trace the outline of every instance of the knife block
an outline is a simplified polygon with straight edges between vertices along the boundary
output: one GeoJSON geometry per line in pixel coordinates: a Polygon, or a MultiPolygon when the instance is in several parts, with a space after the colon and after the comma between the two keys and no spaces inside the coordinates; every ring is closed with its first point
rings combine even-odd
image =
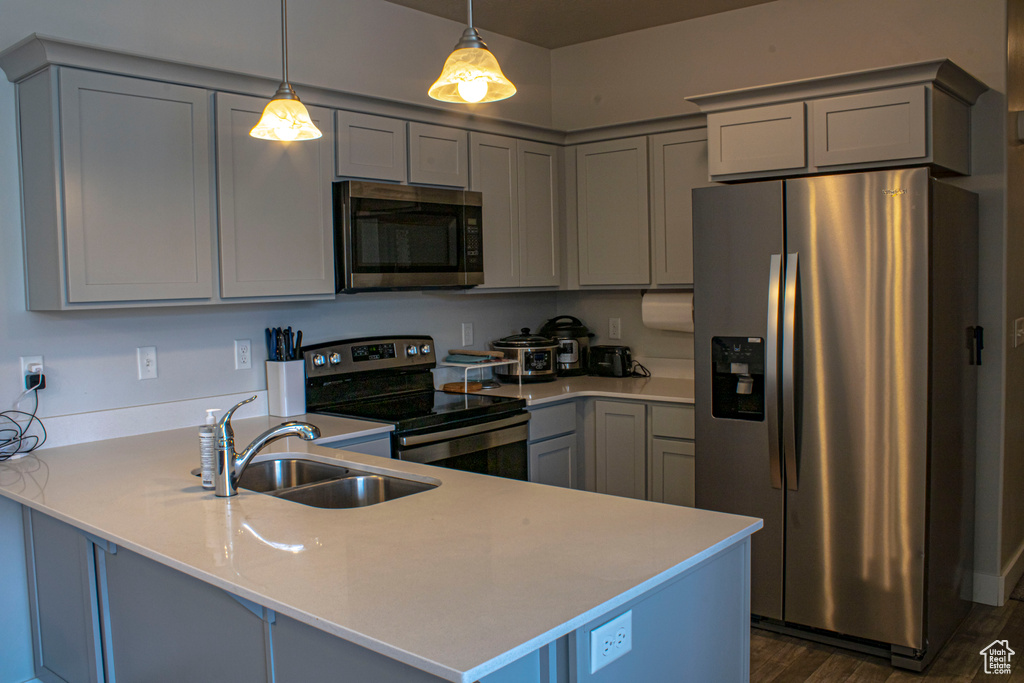
{"type": "Polygon", "coordinates": [[[266,361],[266,367],[268,402],[268,409],[269,415],[279,417],[288,417],[302,414],[306,412],[305,392],[305,367],[304,360],[294,360],[292,361],[266,361]]]}

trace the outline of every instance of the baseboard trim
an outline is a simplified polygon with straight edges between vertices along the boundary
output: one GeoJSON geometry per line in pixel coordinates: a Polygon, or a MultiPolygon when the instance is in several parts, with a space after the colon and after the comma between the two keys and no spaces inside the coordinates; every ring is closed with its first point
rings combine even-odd
{"type": "Polygon", "coordinates": [[[1003,606],[1008,599],[1014,588],[1024,574],[1024,541],[1018,547],[1010,561],[1003,567],[1000,575],[994,575],[974,572],[973,602],[996,606],[1003,606]]]}

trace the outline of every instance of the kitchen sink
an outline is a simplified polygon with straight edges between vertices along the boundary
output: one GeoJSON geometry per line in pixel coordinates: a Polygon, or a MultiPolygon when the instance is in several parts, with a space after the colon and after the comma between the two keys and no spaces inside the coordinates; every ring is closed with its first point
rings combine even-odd
{"type": "Polygon", "coordinates": [[[246,468],[239,479],[238,487],[314,507],[336,509],[368,506],[435,488],[435,484],[358,470],[343,466],[296,458],[284,458],[253,463],[246,468]]]}

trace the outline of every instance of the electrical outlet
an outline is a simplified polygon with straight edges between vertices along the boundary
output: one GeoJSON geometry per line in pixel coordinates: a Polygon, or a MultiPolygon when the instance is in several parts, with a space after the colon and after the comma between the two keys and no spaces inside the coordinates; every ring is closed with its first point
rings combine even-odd
{"type": "Polygon", "coordinates": [[[621,318],[609,318],[609,338],[613,340],[621,340],[621,318]]]}
{"type": "Polygon", "coordinates": [[[43,374],[44,370],[43,360],[43,356],[26,356],[20,357],[21,367],[21,373],[23,377],[29,374],[43,374]]]}
{"type": "Polygon", "coordinates": [[[604,624],[593,629],[590,633],[590,645],[591,659],[590,674],[594,673],[611,662],[631,651],[632,643],[632,614],[630,610],[604,624]]]}
{"type": "Polygon", "coordinates": [[[462,346],[465,347],[471,346],[474,342],[473,323],[465,322],[462,325],[462,346]]]}
{"type": "Polygon", "coordinates": [[[157,360],[156,347],[138,347],[137,352],[138,380],[156,379],[158,375],[157,370],[157,360]]]}
{"type": "Polygon", "coordinates": [[[1014,322],[1014,340],[1013,344],[1014,348],[1024,345],[1024,318],[1017,318],[1014,322]]]}
{"type": "Polygon", "coordinates": [[[235,370],[251,369],[251,340],[245,339],[243,340],[234,340],[235,358],[235,370]]]}

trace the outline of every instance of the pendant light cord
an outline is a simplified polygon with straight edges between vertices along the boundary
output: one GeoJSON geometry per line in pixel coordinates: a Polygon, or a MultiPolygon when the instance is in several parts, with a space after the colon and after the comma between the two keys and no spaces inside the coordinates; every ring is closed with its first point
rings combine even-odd
{"type": "Polygon", "coordinates": [[[289,85],[288,72],[288,57],[287,34],[287,0],[282,0],[282,51],[283,73],[283,83],[289,85]]]}
{"type": "Polygon", "coordinates": [[[471,29],[473,26],[473,5],[472,0],[468,0],[468,24],[471,29]]]}

